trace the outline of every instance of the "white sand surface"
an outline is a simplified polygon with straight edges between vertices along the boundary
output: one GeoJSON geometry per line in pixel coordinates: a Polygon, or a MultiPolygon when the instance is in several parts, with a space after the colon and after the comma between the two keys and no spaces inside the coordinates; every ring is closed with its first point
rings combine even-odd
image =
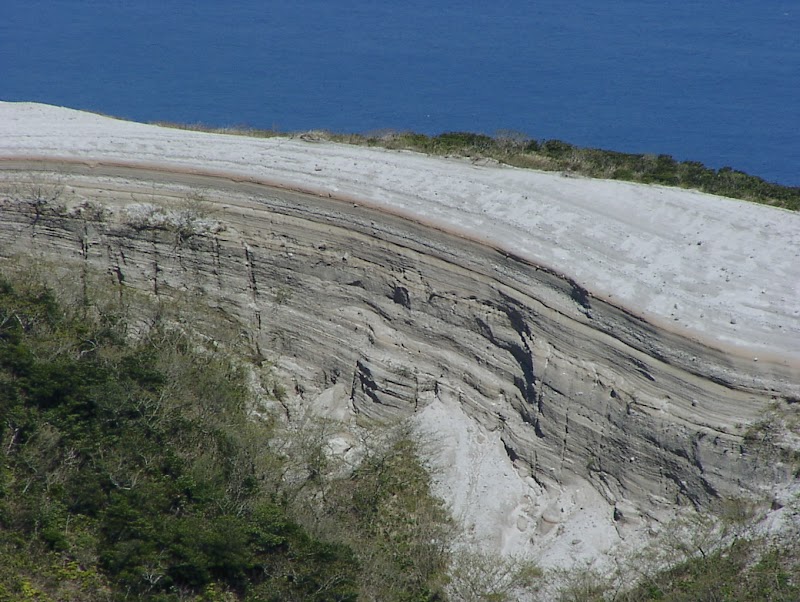
{"type": "Polygon", "coordinates": [[[613,507],[586,480],[574,475],[564,484],[549,480],[544,487],[524,470],[510,461],[498,433],[489,431],[467,415],[455,395],[440,390],[442,397],[427,405],[415,418],[434,482],[433,491],[447,502],[451,514],[463,529],[463,538],[457,543],[469,546],[477,545],[490,552],[533,560],[542,568],[561,568],[579,565],[606,569],[611,555],[622,555],[646,541],[641,531],[626,541],[620,536],[619,527],[613,520],[613,507]]]}
{"type": "Polygon", "coordinates": [[[55,158],[76,161],[142,164],[169,170],[196,170],[267,182],[286,187],[369,204],[481,240],[569,276],[593,294],[623,306],[649,319],[712,345],[793,366],[800,364],[800,214],[692,191],[576,177],[493,165],[481,167],[465,160],[431,157],[420,154],[288,138],[263,139],[185,131],[123,121],[84,112],[41,104],[0,102],[0,158],[55,158]]]}

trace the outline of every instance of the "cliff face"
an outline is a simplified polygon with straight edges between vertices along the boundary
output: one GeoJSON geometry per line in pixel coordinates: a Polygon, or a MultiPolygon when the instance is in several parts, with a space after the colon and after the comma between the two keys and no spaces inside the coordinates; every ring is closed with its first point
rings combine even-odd
{"type": "Polygon", "coordinates": [[[790,367],[705,347],[595,298],[571,280],[489,247],[478,245],[419,224],[354,205],[214,177],[107,167],[5,164],[0,202],[0,256],[5,264],[25,255],[58,266],[78,278],[101,272],[122,296],[134,291],[204,306],[234,319],[242,334],[282,369],[294,398],[290,411],[313,412],[341,421],[343,433],[352,422],[388,422],[417,415],[427,433],[440,433],[442,449],[459,449],[441,411],[450,408],[465,415],[477,440],[502,450],[519,490],[499,479],[488,491],[474,488],[462,495],[458,480],[479,482],[479,466],[470,474],[454,474],[455,461],[441,470],[442,492],[479,536],[500,529],[495,545],[510,552],[555,543],[570,527],[595,511],[614,533],[604,550],[623,541],[629,528],[641,531],[679,506],[712,510],[726,499],[745,497],[769,502],[775,489],[791,481],[794,469],[786,441],[758,436],[766,413],[789,411],[800,398],[800,383],[790,367]],[[469,513],[485,496],[508,500],[482,518],[469,513]]]}

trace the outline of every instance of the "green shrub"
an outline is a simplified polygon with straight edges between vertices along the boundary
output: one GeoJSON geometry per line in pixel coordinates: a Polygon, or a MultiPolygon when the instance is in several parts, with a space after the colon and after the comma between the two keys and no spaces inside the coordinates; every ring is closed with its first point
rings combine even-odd
{"type": "Polygon", "coordinates": [[[619,602],[788,602],[800,599],[800,562],[796,542],[765,546],[763,542],[738,539],[727,547],[691,558],[671,568],[649,576],[633,589],[618,596],[619,602]]]}
{"type": "Polygon", "coordinates": [[[539,152],[553,159],[564,159],[574,151],[574,147],[570,144],[560,140],[552,139],[544,141],[541,145],[539,152]]]}
{"type": "Polygon", "coordinates": [[[485,135],[466,132],[445,132],[433,138],[433,149],[440,154],[445,154],[454,153],[468,156],[477,153],[482,153],[490,149],[494,146],[495,142],[491,137],[485,135]]]}
{"type": "Polygon", "coordinates": [[[38,595],[50,599],[95,599],[190,600],[286,600],[351,601],[360,597],[387,600],[432,600],[441,595],[447,564],[448,513],[429,492],[429,476],[417,459],[415,444],[404,438],[373,450],[355,474],[333,476],[325,472],[330,460],[319,446],[309,446],[307,480],[298,490],[283,480],[288,459],[275,452],[273,424],[250,417],[247,373],[229,354],[205,352],[190,335],[157,322],[134,343],[125,338],[125,322],[98,310],[60,305],[53,293],[39,286],[24,286],[0,279],[0,410],[5,418],[0,434],[7,451],[0,476],[0,595],[15,599],[38,595]],[[306,519],[309,507],[320,511],[327,522],[325,528],[306,519]]]}
{"type": "Polygon", "coordinates": [[[65,586],[65,574],[54,569],[79,561],[85,569],[73,575],[78,589],[88,573],[117,591],[145,599],[172,599],[178,590],[199,596],[210,587],[244,598],[250,590],[276,582],[287,595],[302,599],[353,599],[357,591],[358,566],[347,547],[317,541],[291,520],[285,507],[265,502],[275,493],[262,486],[271,481],[258,467],[268,464],[269,427],[249,420],[246,409],[247,390],[243,371],[223,356],[199,353],[185,334],[157,326],[135,346],[108,330],[110,321],[88,320],[77,311],[59,306],[53,294],[40,287],[21,288],[0,280],[0,404],[4,418],[2,438],[9,443],[0,484],[0,549],[8,570],[0,571],[0,589],[21,597],[34,590],[57,597],[65,586]],[[335,596],[313,597],[323,586],[333,565],[340,574],[335,596]],[[255,530],[267,507],[272,521],[255,530]]]}

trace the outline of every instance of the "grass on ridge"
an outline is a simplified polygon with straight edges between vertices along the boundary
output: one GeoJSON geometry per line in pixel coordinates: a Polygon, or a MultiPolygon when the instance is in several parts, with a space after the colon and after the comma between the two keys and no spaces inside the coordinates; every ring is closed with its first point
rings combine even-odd
{"type": "Polygon", "coordinates": [[[502,132],[493,137],[469,132],[447,132],[433,136],[411,132],[386,131],[369,134],[344,134],[319,131],[290,134],[269,130],[242,128],[215,128],[197,124],[190,125],[156,122],[155,125],[188,130],[266,138],[289,135],[314,140],[325,140],[355,145],[414,151],[441,156],[456,156],[477,159],[490,159],[516,167],[560,172],[596,178],[611,179],[692,189],[712,194],[764,204],[796,211],[800,209],[800,188],[768,182],[762,178],[728,167],[716,170],[696,161],[678,161],[669,155],[637,154],[590,148],[584,148],[556,139],[540,141],[515,132],[502,132]]]}

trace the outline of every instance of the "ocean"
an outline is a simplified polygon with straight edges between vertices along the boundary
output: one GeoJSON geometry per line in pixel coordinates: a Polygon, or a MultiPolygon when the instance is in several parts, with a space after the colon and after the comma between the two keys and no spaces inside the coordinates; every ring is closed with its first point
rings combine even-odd
{"type": "Polygon", "coordinates": [[[4,0],[0,13],[0,100],[42,102],[90,110],[140,121],[166,121],[298,131],[313,129],[365,133],[387,130],[424,132],[467,131],[494,134],[511,131],[539,139],[561,139],[578,145],[641,153],[662,153],[716,167],[730,166],[783,184],[800,185],[800,4],[795,0],[715,0],[672,2],[645,0],[482,1],[298,0],[287,2],[260,0],[4,0]]]}

